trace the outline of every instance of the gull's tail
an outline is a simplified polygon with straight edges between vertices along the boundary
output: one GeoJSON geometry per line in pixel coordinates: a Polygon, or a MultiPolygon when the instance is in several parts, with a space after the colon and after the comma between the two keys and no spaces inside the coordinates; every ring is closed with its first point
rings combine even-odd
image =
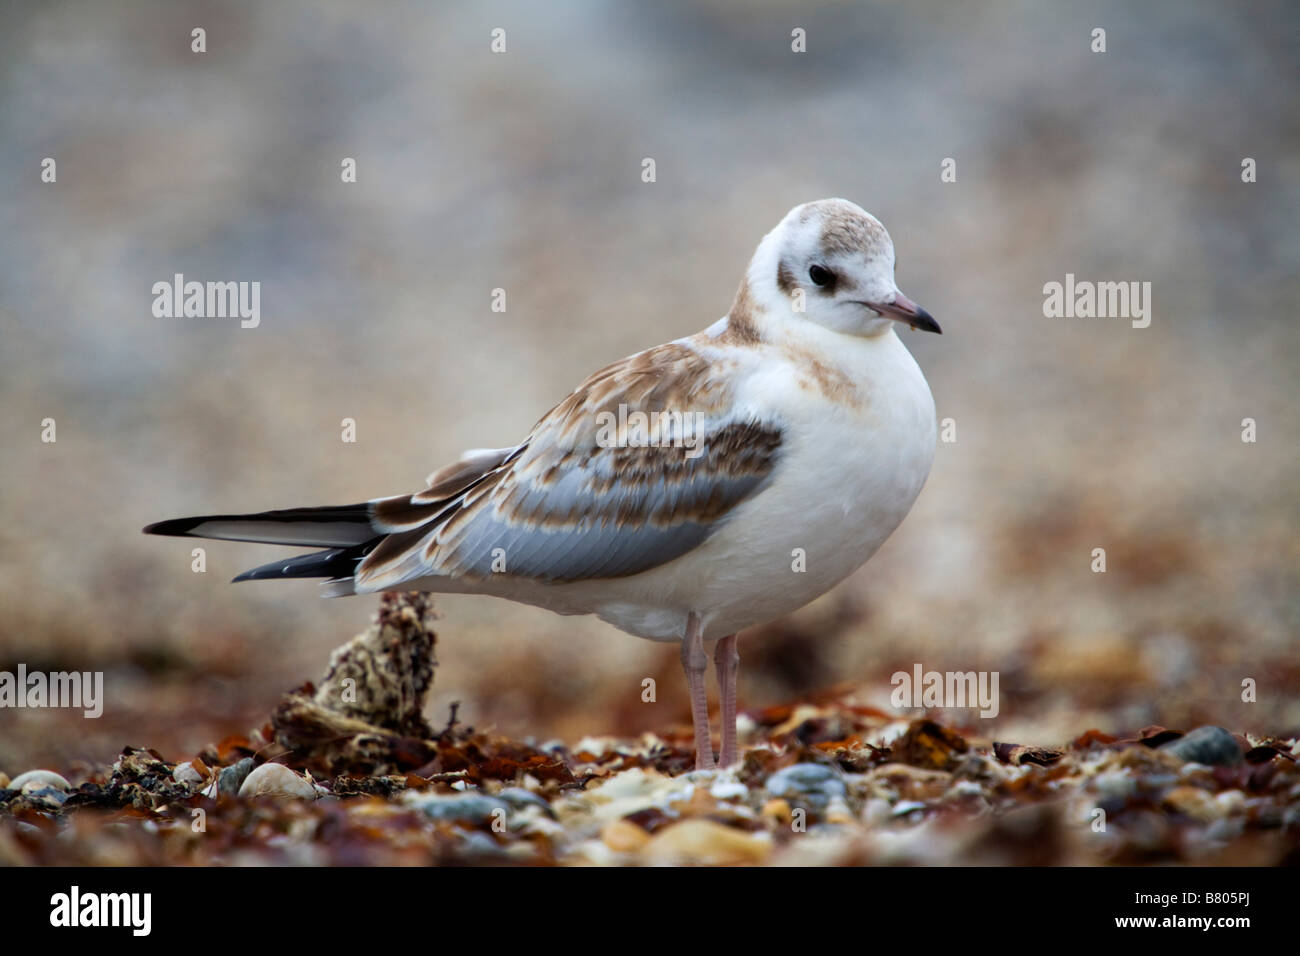
{"type": "MultiPolygon", "coordinates": [[[[240,515],[212,515],[168,520],[148,525],[143,533],[296,546],[323,547],[327,550],[271,562],[240,574],[234,581],[286,578],[325,577],[349,583],[358,564],[387,534],[372,523],[373,502],[352,505],[290,509],[240,515]]],[[[331,587],[330,594],[353,594],[351,587],[331,587]]]]}
{"type": "Polygon", "coordinates": [[[142,530],[150,534],[325,548],[320,551],[265,564],[237,576],[233,581],[322,577],[324,596],[339,596],[356,593],[355,573],[362,561],[388,537],[401,535],[400,542],[413,543],[436,529],[438,524],[454,514],[467,493],[514,459],[525,446],[509,448],[471,450],[454,462],[428,476],[426,489],[414,494],[392,496],[344,506],[300,508],[236,515],[212,515],[168,520],[149,525],[142,530]]]}

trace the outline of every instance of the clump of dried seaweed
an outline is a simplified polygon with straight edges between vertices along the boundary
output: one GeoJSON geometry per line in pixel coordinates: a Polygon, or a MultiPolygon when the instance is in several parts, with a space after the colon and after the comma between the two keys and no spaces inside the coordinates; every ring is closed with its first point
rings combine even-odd
{"type": "Polygon", "coordinates": [[[332,773],[345,770],[378,774],[417,768],[435,756],[434,735],[422,713],[434,680],[436,635],[431,627],[436,616],[430,596],[416,592],[383,594],[378,612],[367,630],[333,652],[328,670],[318,687],[307,684],[286,695],[270,717],[274,740],[292,753],[294,763],[332,773]]]}

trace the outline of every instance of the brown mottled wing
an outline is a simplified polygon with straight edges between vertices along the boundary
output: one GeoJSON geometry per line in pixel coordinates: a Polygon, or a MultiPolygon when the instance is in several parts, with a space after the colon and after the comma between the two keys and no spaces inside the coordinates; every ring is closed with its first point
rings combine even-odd
{"type": "Polygon", "coordinates": [[[407,508],[427,509],[424,522],[414,526],[410,515],[360,564],[356,584],[366,590],[386,589],[423,577],[485,578],[494,573],[551,582],[627,576],[661,565],[697,547],[739,503],[759,492],[769,478],[781,449],[781,429],[773,423],[735,417],[727,390],[709,362],[687,345],[675,343],[642,352],[595,374],[543,418],[520,448],[502,452],[496,467],[472,475],[465,488],[450,498],[423,502],[413,496],[407,508]],[[652,443],[637,426],[636,413],[647,415],[652,443]]]}

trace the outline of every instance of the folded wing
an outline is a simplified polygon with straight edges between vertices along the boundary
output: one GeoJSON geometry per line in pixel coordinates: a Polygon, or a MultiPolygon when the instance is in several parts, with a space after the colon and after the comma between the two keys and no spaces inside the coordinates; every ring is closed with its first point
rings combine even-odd
{"type": "Polygon", "coordinates": [[[738,415],[712,364],[686,344],[672,343],[632,356],[593,375],[538,423],[523,445],[457,472],[456,466],[430,477],[442,480],[421,494],[374,502],[373,522],[390,534],[369,550],[355,572],[356,591],[378,591],[429,578],[483,579],[495,573],[555,583],[632,575],[667,562],[697,547],[743,501],[762,490],[780,455],[781,431],[778,425],[738,415]]]}

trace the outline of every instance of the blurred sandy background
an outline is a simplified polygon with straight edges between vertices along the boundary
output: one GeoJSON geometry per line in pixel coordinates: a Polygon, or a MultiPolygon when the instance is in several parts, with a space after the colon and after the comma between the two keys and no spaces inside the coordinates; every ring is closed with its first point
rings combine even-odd
{"type": "MultiPolygon", "coordinates": [[[[794,203],[839,194],[884,220],[899,247],[899,285],[941,320],[944,336],[906,335],[959,439],[940,446],[932,476],[911,517],[865,570],[815,605],[742,641],[742,707],[770,705],[845,681],[886,706],[894,669],[1000,670],[1003,712],[984,734],[1027,742],[1055,742],[1095,725],[1111,732],[1203,722],[1282,734],[1300,731],[1300,466],[1297,404],[1300,14],[1288,3],[1039,4],[765,3],[15,3],[3,7],[0,41],[0,668],[105,670],[108,701],[98,722],[55,711],[0,711],[0,770],[110,758],[127,742],[179,756],[263,721],[281,691],[322,673],[330,650],[364,626],[377,599],[318,600],[313,583],[226,585],[233,574],[276,556],[266,547],[207,542],[208,573],[190,572],[192,541],[140,536],[146,522],[185,514],[345,502],[410,490],[464,447],[509,445],[588,372],[630,352],[698,330],[725,312],[754,244],[794,203]],[[180,271],[189,279],[262,282],[262,327],[241,331],[236,320],[154,319],[150,286],[180,271]],[[1151,281],[1155,318],[1143,331],[1119,319],[1044,319],[1042,285],[1070,272],[1081,279],[1151,281]],[[340,183],[340,160],[357,158],[359,183],[340,183]],[[489,53],[491,28],[507,30],[507,54],[489,53]],[[1243,677],[1259,681],[1258,703],[1239,702],[1243,677]],[[40,183],[43,157],[57,158],[58,184],[40,183]],[[190,53],[192,27],[206,27],[208,53],[190,53]],[[791,28],[807,29],[807,54],[790,53],[791,28]],[[1242,157],[1258,160],[1258,183],[1240,182],[1242,157]],[[340,442],[342,418],[357,419],[359,443],[340,442]],[[1105,27],[1109,52],[1090,53],[1090,31],[1105,27]],[[1108,573],[1090,572],[1092,548],[1107,548],[1108,573]],[[942,158],[957,159],[957,183],[940,183],[942,158]],[[507,289],[508,312],[489,311],[492,288],[507,289]],[[1242,418],[1258,420],[1258,443],[1241,442],[1242,418]],[[57,419],[57,444],[40,443],[44,417],[57,419]],[[656,159],[658,182],[641,182],[642,157],[656,159]]],[[[485,599],[444,598],[433,721],[458,699],[463,720],[541,739],[664,727],[687,718],[675,648],[636,641],[603,624],[485,599]],[[640,702],[643,677],[659,678],[659,703],[640,702]]]]}

